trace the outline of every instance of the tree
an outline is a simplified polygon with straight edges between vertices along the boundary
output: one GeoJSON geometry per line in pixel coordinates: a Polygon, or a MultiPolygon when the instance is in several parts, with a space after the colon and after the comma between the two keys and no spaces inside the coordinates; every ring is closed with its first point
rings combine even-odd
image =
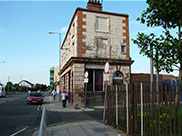
{"type": "Polygon", "coordinates": [[[14,84],[16,92],[19,92],[20,91],[20,87],[19,84],[14,84]]]}
{"type": "Polygon", "coordinates": [[[14,90],[13,83],[11,82],[7,82],[6,87],[5,85],[5,90],[8,91],[13,91],[14,90]]]}
{"type": "MultiPolygon", "coordinates": [[[[149,57],[152,57],[149,51],[149,47],[152,46],[156,49],[158,53],[155,54],[153,58],[154,62],[154,66],[160,71],[163,70],[167,72],[172,72],[176,66],[179,71],[179,83],[181,86],[182,74],[182,45],[181,41],[182,37],[181,31],[182,23],[182,1],[180,0],[147,0],[147,2],[148,6],[146,10],[144,10],[140,18],[136,19],[141,21],[141,23],[145,24],[149,27],[162,27],[163,29],[163,34],[158,37],[155,36],[157,35],[152,34],[148,35],[143,33],[138,33],[137,38],[138,39],[133,40],[135,44],[137,44],[140,49],[140,53],[145,55],[149,57]],[[178,34],[176,35],[172,35],[171,32],[174,31],[178,34]]],[[[179,85],[178,90],[179,92],[181,88],[179,85]]]]}
{"type": "Polygon", "coordinates": [[[39,84],[37,83],[34,88],[36,88],[34,89],[38,91],[39,90],[46,91],[47,90],[47,86],[43,84],[39,84]]]}
{"type": "Polygon", "coordinates": [[[143,33],[138,33],[137,38],[138,39],[133,40],[135,44],[137,44],[141,50],[139,52],[149,57],[151,57],[149,53],[148,47],[152,45],[156,48],[158,49],[159,54],[159,59],[156,59],[155,54],[154,56],[154,60],[155,68],[157,63],[158,63],[158,67],[159,71],[164,70],[167,72],[172,72],[174,69],[174,67],[177,67],[179,71],[179,79],[181,83],[182,75],[182,45],[181,41],[182,35],[181,37],[182,17],[182,1],[180,0],[147,0],[148,8],[144,10],[140,18],[136,19],[141,21],[141,23],[145,24],[145,22],[148,27],[162,27],[164,31],[163,30],[163,35],[161,35],[157,38],[156,39],[156,35],[152,34],[148,35],[143,33]],[[178,36],[173,35],[172,36],[171,31],[177,31],[178,36]]]}

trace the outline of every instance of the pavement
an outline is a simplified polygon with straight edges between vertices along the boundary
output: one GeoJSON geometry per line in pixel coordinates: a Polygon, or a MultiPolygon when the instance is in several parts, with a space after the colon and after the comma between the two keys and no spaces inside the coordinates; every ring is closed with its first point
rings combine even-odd
{"type": "MultiPolygon", "coordinates": [[[[75,121],[61,122],[60,123],[52,124],[47,126],[47,136],[126,136],[128,135],[121,131],[118,131],[107,125],[106,125],[99,121],[93,118],[89,119],[91,117],[87,117],[87,115],[82,114],[80,118],[86,118],[75,121]]],[[[71,113],[75,114],[76,117],[77,115],[76,113],[90,112],[94,110],[95,109],[90,108],[82,109],[77,109],[73,108],[68,102],[66,108],[62,108],[62,103],[57,100],[52,100],[54,99],[50,96],[46,96],[45,98],[46,110],[49,111],[63,113],[67,114],[64,116],[69,116],[68,112],[69,113],[71,113]]],[[[37,136],[39,131],[38,130],[34,132],[33,136],[37,136]]]]}

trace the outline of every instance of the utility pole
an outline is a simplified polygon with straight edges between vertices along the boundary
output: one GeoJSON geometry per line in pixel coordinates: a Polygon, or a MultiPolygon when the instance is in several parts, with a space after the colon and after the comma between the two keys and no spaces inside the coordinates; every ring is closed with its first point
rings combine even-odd
{"type": "Polygon", "coordinates": [[[152,95],[153,89],[153,47],[151,44],[150,49],[151,53],[150,62],[150,109],[151,113],[150,111],[150,117],[152,117],[153,111],[152,106],[153,100],[152,102],[152,97],[153,93],[152,95]]]}
{"type": "Polygon", "coordinates": [[[158,59],[158,48],[156,48],[156,66],[157,64],[156,69],[156,85],[157,97],[157,101],[159,105],[159,72],[158,59]]]}

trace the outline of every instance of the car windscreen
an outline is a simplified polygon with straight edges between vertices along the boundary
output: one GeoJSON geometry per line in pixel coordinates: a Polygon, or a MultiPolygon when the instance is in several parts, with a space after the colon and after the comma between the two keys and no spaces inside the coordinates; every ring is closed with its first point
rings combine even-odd
{"type": "Polygon", "coordinates": [[[29,97],[30,96],[35,97],[41,97],[43,95],[39,93],[30,93],[29,97]]]}

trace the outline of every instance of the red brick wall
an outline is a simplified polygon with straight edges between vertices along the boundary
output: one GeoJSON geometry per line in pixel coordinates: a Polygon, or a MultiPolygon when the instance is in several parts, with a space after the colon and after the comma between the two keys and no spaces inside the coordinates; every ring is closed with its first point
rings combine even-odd
{"type": "Polygon", "coordinates": [[[82,18],[86,18],[86,16],[87,15],[83,14],[83,12],[79,10],[77,14],[78,18],[78,22],[77,33],[77,39],[78,37],[77,44],[78,46],[77,51],[78,57],[79,57],[86,53],[86,51],[82,49],[83,48],[81,47],[86,45],[86,43],[81,40],[85,39],[85,35],[83,35],[83,32],[86,32],[86,28],[83,28],[83,25],[86,25],[86,22],[82,20],[84,19],[82,18]]]}
{"type": "Polygon", "coordinates": [[[89,3],[87,5],[87,9],[96,10],[100,10],[101,12],[102,8],[102,5],[101,4],[89,3]]]}
{"type": "MultiPolygon", "coordinates": [[[[150,74],[140,73],[136,74],[138,73],[134,74],[131,74],[131,82],[150,82],[150,74]]],[[[175,76],[171,75],[164,75],[160,74],[159,77],[159,82],[161,82],[163,80],[176,80],[177,78],[175,76]]],[[[153,82],[156,82],[156,74],[154,74],[153,77],[153,82]]]]}
{"type": "Polygon", "coordinates": [[[128,17],[125,17],[125,21],[124,19],[122,23],[125,23],[126,26],[122,28],[127,31],[123,34],[126,38],[125,40],[124,38],[124,42],[126,45],[126,56],[127,58],[125,59],[130,59],[129,48],[129,28],[128,17]]]}

